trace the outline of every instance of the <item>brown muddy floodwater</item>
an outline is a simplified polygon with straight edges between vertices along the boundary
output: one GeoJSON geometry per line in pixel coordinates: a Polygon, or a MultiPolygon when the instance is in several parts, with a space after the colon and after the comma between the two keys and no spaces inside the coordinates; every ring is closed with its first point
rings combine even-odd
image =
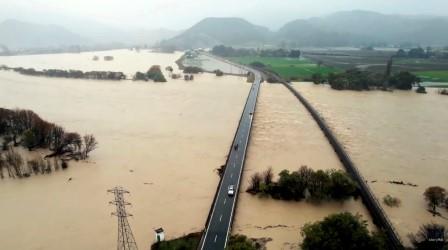
{"type": "MultiPolygon", "coordinates": [[[[366,92],[344,91],[335,91],[326,86],[318,86],[308,83],[295,83],[294,87],[300,91],[314,106],[322,115],[344,145],[378,199],[382,200],[384,196],[388,194],[401,199],[402,203],[399,208],[390,208],[382,204],[405,244],[409,244],[408,233],[415,233],[422,224],[432,222],[441,223],[448,227],[448,220],[431,216],[427,209],[423,194],[427,187],[438,185],[448,189],[448,97],[437,94],[435,89],[427,89],[429,93],[425,95],[417,94],[413,91],[400,91],[388,92],[374,91],[366,92]],[[392,180],[401,181],[418,185],[418,187],[388,184],[392,180]]],[[[443,216],[448,217],[448,211],[442,207],[439,211],[443,216]]]]}
{"type": "MultiPolygon", "coordinates": [[[[133,216],[129,220],[140,249],[148,249],[154,238],[153,230],[161,226],[165,229],[168,239],[203,229],[218,181],[215,169],[225,162],[250,86],[244,78],[222,77],[206,74],[196,76],[194,81],[170,80],[166,83],[120,81],[122,82],[66,79],[24,76],[13,72],[0,71],[0,107],[30,109],[49,121],[62,125],[69,131],[94,134],[99,142],[99,148],[93,152],[88,162],[71,162],[68,170],[21,180],[8,179],[0,180],[0,206],[1,222],[0,233],[1,249],[43,249],[47,250],[78,249],[116,249],[117,219],[110,214],[115,208],[107,203],[114,197],[105,191],[117,185],[125,187],[132,193],[125,198],[133,204],[128,209],[133,216]]],[[[0,57],[0,64],[40,68],[68,68],[90,70],[121,70],[127,73],[145,70],[154,64],[173,65],[179,54],[159,54],[144,52],[121,51],[87,53],[10,57],[0,57]],[[114,55],[115,61],[91,61],[92,56],[101,54],[114,55]]]]}
{"type": "MultiPolygon", "coordinates": [[[[265,171],[268,167],[272,167],[276,176],[283,169],[296,170],[302,165],[306,165],[314,169],[339,169],[343,167],[319,127],[296,97],[291,94],[282,84],[263,84],[258,99],[246,162],[233,230],[233,234],[244,234],[250,237],[270,237],[274,240],[267,244],[268,249],[297,249],[302,238],[300,234],[301,227],[307,223],[311,223],[322,219],[330,214],[346,211],[361,214],[365,220],[371,221],[367,211],[360,200],[356,201],[350,200],[342,203],[336,202],[323,202],[319,204],[313,204],[305,202],[289,202],[253,196],[245,192],[249,182],[250,177],[253,173],[265,171]]],[[[373,228],[372,223],[369,222],[369,227],[373,228]]]]}

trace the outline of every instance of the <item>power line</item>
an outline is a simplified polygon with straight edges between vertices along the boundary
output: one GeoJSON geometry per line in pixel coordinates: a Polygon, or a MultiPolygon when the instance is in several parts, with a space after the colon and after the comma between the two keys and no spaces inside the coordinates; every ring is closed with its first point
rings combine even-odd
{"type": "Polygon", "coordinates": [[[132,205],[124,200],[124,194],[128,194],[130,192],[121,187],[116,187],[107,191],[114,194],[115,199],[109,203],[116,206],[116,211],[111,214],[118,217],[118,233],[117,250],[138,250],[138,248],[130,226],[127,217],[132,216],[132,214],[127,213],[125,207],[126,205],[132,205]]]}

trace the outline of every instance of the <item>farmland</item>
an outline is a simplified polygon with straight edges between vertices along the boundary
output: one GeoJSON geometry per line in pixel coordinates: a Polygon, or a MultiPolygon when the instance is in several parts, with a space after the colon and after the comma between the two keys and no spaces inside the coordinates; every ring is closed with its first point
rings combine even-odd
{"type": "Polygon", "coordinates": [[[332,72],[338,72],[339,70],[335,68],[317,64],[309,60],[305,59],[290,58],[270,57],[248,56],[242,57],[234,57],[228,58],[237,63],[248,65],[254,62],[259,62],[267,66],[266,67],[282,76],[284,78],[295,80],[305,80],[310,78],[315,73],[321,73],[322,75],[326,75],[332,72]]]}
{"type": "Polygon", "coordinates": [[[435,82],[448,82],[448,70],[444,70],[446,71],[423,71],[415,72],[415,74],[419,76],[422,80],[422,81],[435,82]]]}
{"type": "MultiPolygon", "coordinates": [[[[330,67],[344,70],[352,68],[356,68],[381,73],[386,72],[386,65],[389,59],[395,55],[396,51],[384,50],[371,51],[353,50],[334,50],[309,50],[303,52],[303,56],[314,62],[320,62],[327,67],[330,67]]],[[[448,60],[435,58],[393,58],[392,70],[393,72],[406,71],[412,72],[418,76],[424,81],[429,82],[448,82],[448,60]]]]}

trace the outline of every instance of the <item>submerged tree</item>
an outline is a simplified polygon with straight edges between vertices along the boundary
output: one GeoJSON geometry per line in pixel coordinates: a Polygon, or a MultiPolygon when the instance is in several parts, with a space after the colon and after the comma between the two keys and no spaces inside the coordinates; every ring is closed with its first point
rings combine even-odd
{"type": "Polygon", "coordinates": [[[321,73],[313,73],[311,77],[314,84],[320,84],[324,82],[324,79],[321,73]]]}
{"type": "Polygon", "coordinates": [[[421,79],[415,75],[409,72],[404,71],[406,72],[400,72],[392,76],[389,80],[389,86],[394,87],[397,89],[406,90],[411,90],[413,86],[421,82],[421,79]]]}
{"type": "Polygon", "coordinates": [[[93,135],[86,135],[83,137],[84,141],[84,149],[82,153],[83,154],[82,158],[84,159],[88,158],[90,152],[97,148],[98,143],[93,135]]]}
{"type": "Polygon", "coordinates": [[[437,214],[436,208],[441,205],[445,201],[446,195],[446,191],[444,188],[437,186],[433,186],[428,188],[427,188],[425,192],[424,193],[425,199],[428,201],[428,205],[431,209],[431,211],[435,217],[436,213],[437,214]]]}
{"type": "Polygon", "coordinates": [[[16,177],[16,176],[20,178],[23,177],[22,170],[23,163],[23,159],[20,154],[19,154],[15,151],[12,149],[8,150],[5,155],[5,160],[7,164],[7,166],[9,177],[16,177]]]}
{"type": "Polygon", "coordinates": [[[3,158],[1,151],[0,153],[0,178],[3,179],[4,177],[3,169],[6,167],[6,163],[4,159],[3,158]]]}
{"type": "Polygon", "coordinates": [[[419,231],[415,235],[413,234],[409,235],[409,238],[413,246],[418,250],[444,250],[448,249],[448,233],[443,225],[432,223],[434,224],[426,224],[420,227],[419,231]]]}
{"type": "Polygon", "coordinates": [[[269,185],[273,184],[272,183],[273,177],[274,176],[272,168],[268,168],[264,173],[263,171],[263,178],[264,184],[269,185]]]}
{"type": "Polygon", "coordinates": [[[366,221],[363,221],[359,215],[355,216],[346,212],[344,213],[334,214],[327,217],[322,221],[317,222],[310,224],[306,224],[303,228],[301,233],[304,239],[301,245],[303,250],[318,250],[322,249],[329,250],[379,250],[386,249],[384,239],[381,235],[369,234],[366,221]]]}
{"type": "Polygon", "coordinates": [[[260,185],[262,181],[262,178],[259,173],[256,173],[252,175],[249,182],[249,186],[247,190],[248,192],[252,192],[257,193],[259,191],[260,185]]]}

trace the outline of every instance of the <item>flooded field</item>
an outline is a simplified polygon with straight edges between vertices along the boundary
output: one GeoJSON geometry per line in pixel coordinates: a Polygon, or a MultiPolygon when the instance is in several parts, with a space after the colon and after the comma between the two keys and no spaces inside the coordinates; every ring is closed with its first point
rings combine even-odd
{"type": "MultiPolygon", "coordinates": [[[[265,171],[268,167],[272,167],[276,176],[284,169],[297,170],[301,165],[306,165],[314,169],[342,169],[342,165],[321,131],[309,114],[296,98],[283,86],[279,84],[263,84],[261,90],[254,119],[254,125],[251,136],[237,209],[232,233],[244,234],[250,237],[271,237],[273,240],[267,244],[268,249],[299,249],[298,245],[301,240],[300,229],[304,224],[320,220],[330,214],[346,211],[361,214],[365,220],[370,220],[368,213],[360,200],[356,201],[352,200],[343,203],[335,202],[324,202],[320,204],[311,204],[304,201],[300,202],[290,202],[256,197],[244,192],[247,188],[250,177],[253,173],[265,171]]],[[[373,228],[371,222],[368,227],[373,228]]]]}
{"type": "Polygon", "coordinates": [[[52,69],[57,69],[70,70],[70,69],[86,71],[119,71],[125,73],[130,79],[138,71],[147,71],[153,65],[161,65],[163,70],[167,66],[172,66],[175,70],[175,60],[181,57],[182,52],[170,53],[154,53],[144,50],[139,52],[122,49],[123,50],[86,52],[80,53],[67,53],[55,54],[33,55],[9,56],[0,57],[0,65],[6,65],[10,67],[16,67],[33,68],[37,70],[52,69]],[[113,56],[113,60],[109,61],[104,61],[104,56],[113,56]],[[95,56],[99,57],[97,61],[93,60],[95,56]]]}
{"type": "MultiPolygon", "coordinates": [[[[0,238],[3,249],[116,249],[117,225],[116,218],[110,215],[116,208],[108,203],[114,197],[105,191],[117,185],[125,186],[132,193],[125,199],[133,205],[127,208],[133,216],[129,220],[140,249],[148,249],[154,238],[154,228],[163,227],[168,238],[177,237],[203,228],[218,181],[215,169],[224,163],[240,117],[250,85],[245,82],[245,78],[229,77],[218,77],[208,74],[198,75],[194,81],[170,80],[166,83],[138,82],[124,81],[118,82],[36,77],[25,76],[12,72],[0,71],[0,107],[32,109],[44,119],[63,126],[69,131],[94,134],[99,142],[99,148],[92,153],[88,162],[70,162],[70,169],[43,176],[33,176],[28,179],[0,179],[0,213],[4,215],[1,219],[0,238]]],[[[9,57],[0,57],[0,64],[40,68],[72,68],[88,70],[121,70],[129,73],[138,70],[146,70],[150,65],[159,64],[163,67],[174,64],[178,54],[160,54],[126,51],[112,51],[91,53],[9,57]],[[90,57],[101,54],[113,55],[116,60],[109,62],[101,61],[93,62],[90,57]]]]}
{"type": "MultiPolygon", "coordinates": [[[[382,204],[406,244],[409,244],[407,234],[416,232],[421,224],[435,222],[448,226],[448,220],[433,216],[426,211],[427,207],[423,195],[426,187],[438,185],[448,189],[448,144],[446,140],[448,136],[448,97],[437,94],[435,89],[428,89],[428,95],[419,95],[412,91],[404,91],[384,92],[378,91],[366,92],[344,91],[335,91],[326,86],[318,86],[308,83],[295,83],[294,87],[300,91],[315,107],[320,112],[341,141],[364,176],[378,199],[382,199],[387,194],[400,198],[402,203],[400,208],[390,208],[382,204]],[[417,187],[391,184],[387,181],[401,181],[418,185],[417,187]]],[[[443,216],[448,217],[448,211],[442,208],[438,210],[443,216]]]]}
{"type": "Polygon", "coordinates": [[[201,54],[196,57],[191,59],[187,58],[183,62],[185,66],[192,66],[199,67],[207,71],[211,72],[216,70],[220,70],[225,73],[230,74],[235,74],[240,75],[247,74],[247,71],[240,68],[217,59],[211,56],[201,54]]]}

